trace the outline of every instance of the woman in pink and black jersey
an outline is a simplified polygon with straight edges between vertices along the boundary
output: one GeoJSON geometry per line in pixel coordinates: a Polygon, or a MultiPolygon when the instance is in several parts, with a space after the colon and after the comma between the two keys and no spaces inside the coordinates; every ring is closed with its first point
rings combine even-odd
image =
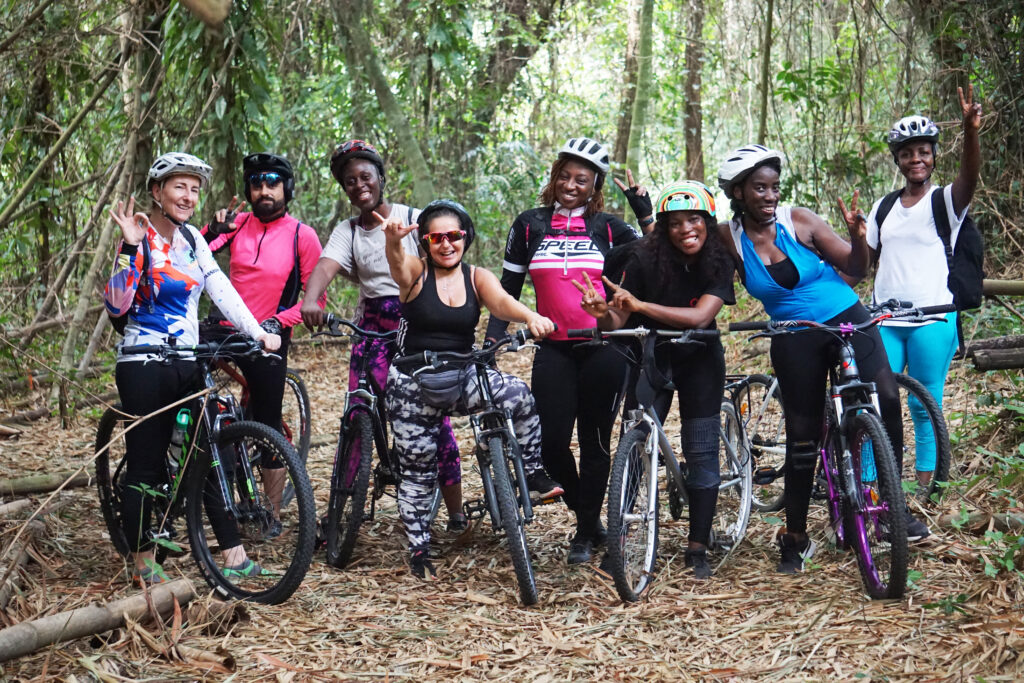
{"type": "MultiPolygon", "coordinates": [[[[577,527],[567,559],[571,565],[589,561],[594,547],[605,540],[599,517],[610,469],[610,436],[625,370],[624,358],[611,347],[581,346],[582,339],[569,339],[566,330],[595,327],[595,319],[579,307],[579,295],[572,282],[586,274],[599,282],[605,255],[612,247],[638,239],[637,231],[615,216],[602,212],[604,203],[602,189],[610,167],[608,153],[601,144],[588,138],[572,138],[562,147],[541,195],[542,207],[525,211],[514,220],[508,235],[501,284],[508,293],[518,299],[528,272],[536,292],[538,313],[556,322],[558,330],[539,343],[533,366],[531,385],[541,423],[542,455],[545,470],[565,488],[564,500],[577,517],[577,527]],[[574,423],[577,431],[580,452],[578,470],[571,446],[574,423]]],[[[631,188],[625,192],[644,226],[653,223],[650,199],[631,188]]],[[[508,323],[491,315],[486,337],[493,340],[503,333],[508,323]]]]}

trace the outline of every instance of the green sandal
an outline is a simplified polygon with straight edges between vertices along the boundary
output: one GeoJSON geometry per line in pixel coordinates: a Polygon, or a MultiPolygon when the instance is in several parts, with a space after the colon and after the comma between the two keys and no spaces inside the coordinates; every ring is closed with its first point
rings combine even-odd
{"type": "Polygon", "coordinates": [[[142,584],[153,585],[165,583],[171,581],[170,578],[159,564],[153,562],[152,565],[146,567],[140,570],[136,568],[132,573],[132,581],[139,584],[141,588],[142,584]]]}
{"type": "Polygon", "coordinates": [[[234,567],[223,567],[222,572],[224,577],[229,579],[246,578],[258,578],[277,577],[276,573],[265,569],[251,559],[247,558],[244,562],[234,567]]]}

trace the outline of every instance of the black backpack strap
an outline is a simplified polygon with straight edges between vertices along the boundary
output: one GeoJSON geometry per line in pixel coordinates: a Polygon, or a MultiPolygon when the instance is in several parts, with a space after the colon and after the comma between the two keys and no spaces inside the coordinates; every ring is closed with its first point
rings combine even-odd
{"type": "Polygon", "coordinates": [[[882,224],[901,195],[904,189],[900,189],[892,192],[883,197],[876,212],[875,220],[878,227],[878,244],[877,251],[881,251],[881,232],[882,224]]]}
{"type": "Polygon", "coordinates": [[[937,233],[943,244],[947,262],[948,271],[952,273],[953,265],[953,250],[951,242],[951,228],[947,209],[945,203],[944,192],[944,188],[940,188],[931,193],[931,203],[933,215],[937,233]]]}
{"type": "Polygon", "coordinates": [[[293,243],[294,255],[293,269],[290,273],[277,308],[278,312],[285,310],[293,306],[298,301],[298,297],[301,290],[301,268],[299,255],[298,242],[300,229],[302,225],[300,221],[296,220],[295,230],[293,243]]]}

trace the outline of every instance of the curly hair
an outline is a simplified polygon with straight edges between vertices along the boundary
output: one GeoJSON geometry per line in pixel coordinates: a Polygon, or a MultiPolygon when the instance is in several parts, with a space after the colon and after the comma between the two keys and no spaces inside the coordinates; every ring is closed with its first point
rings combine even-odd
{"type": "Polygon", "coordinates": [[[597,180],[600,174],[594,167],[577,158],[569,156],[558,157],[552,166],[548,182],[541,191],[540,202],[542,206],[550,207],[555,205],[555,183],[561,173],[569,162],[574,162],[586,166],[595,172],[595,191],[586,206],[583,217],[589,217],[603,211],[604,206],[603,189],[597,189],[597,180]]]}
{"type": "Polygon", "coordinates": [[[695,257],[684,255],[670,241],[668,231],[668,212],[658,214],[653,230],[639,241],[638,250],[645,262],[649,264],[658,275],[658,279],[668,287],[673,283],[681,262],[694,267],[701,279],[708,282],[716,281],[724,277],[733,270],[732,260],[715,233],[718,224],[707,214],[701,211],[706,231],[705,243],[695,257]]]}

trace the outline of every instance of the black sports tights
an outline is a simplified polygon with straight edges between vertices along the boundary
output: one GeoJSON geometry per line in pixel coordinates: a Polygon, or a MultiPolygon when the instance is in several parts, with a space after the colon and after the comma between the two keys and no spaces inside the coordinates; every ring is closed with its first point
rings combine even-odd
{"type": "MultiPolygon", "coordinates": [[[[787,528],[789,532],[801,534],[806,532],[808,507],[813,483],[813,461],[809,466],[793,468],[794,444],[798,442],[817,442],[821,435],[824,416],[824,399],[828,370],[834,352],[834,337],[828,333],[811,331],[773,337],[771,345],[771,360],[778,379],[785,412],[787,435],[785,489],[787,528]]],[[[883,422],[897,459],[897,464],[901,465],[903,449],[901,409],[898,390],[877,327],[855,335],[852,341],[861,380],[876,382],[883,422]]],[[[859,323],[870,319],[866,309],[858,303],[824,323],[834,326],[842,322],[859,323]]]]}

